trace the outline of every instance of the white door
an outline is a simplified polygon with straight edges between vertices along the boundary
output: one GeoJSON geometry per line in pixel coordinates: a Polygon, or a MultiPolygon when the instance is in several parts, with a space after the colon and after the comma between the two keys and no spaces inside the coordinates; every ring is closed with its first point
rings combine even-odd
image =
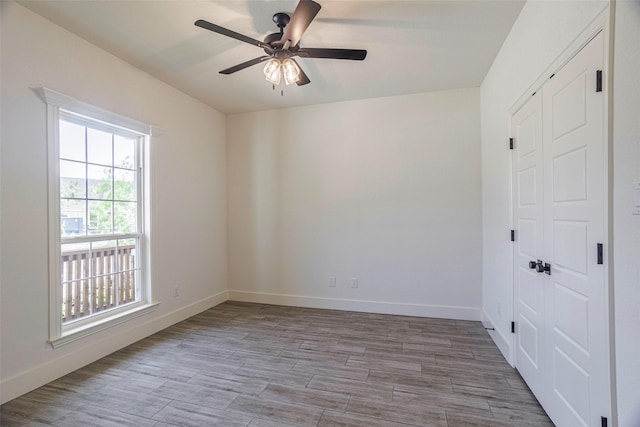
{"type": "Polygon", "coordinates": [[[606,78],[601,91],[596,88],[597,72],[604,67],[604,37],[601,32],[512,116],[511,125],[514,138],[513,171],[514,222],[516,229],[514,248],[514,312],[517,329],[515,347],[515,365],[555,424],[560,427],[601,426],[601,417],[610,415],[609,343],[608,332],[608,297],[605,259],[599,260],[598,246],[606,244],[606,129],[605,124],[606,78]],[[547,271],[532,270],[528,262],[541,260],[547,271]]]}
{"type": "Polygon", "coordinates": [[[543,86],[544,216],[544,261],[550,264],[550,275],[545,275],[545,380],[546,386],[545,409],[557,426],[601,426],[601,417],[610,413],[608,322],[608,296],[604,265],[598,263],[598,243],[604,244],[606,236],[605,212],[607,205],[605,198],[605,150],[607,138],[605,124],[606,87],[598,92],[596,86],[597,71],[602,70],[604,58],[604,36],[601,32],[549,81],[543,86]]]}
{"type": "Polygon", "coordinates": [[[513,179],[514,223],[517,233],[514,245],[514,298],[515,320],[518,326],[515,345],[515,364],[520,373],[536,396],[542,401],[543,391],[544,339],[544,275],[537,272],[536,267],[531,264],[543,258],[543,180],[544,174],[542,140],[542,96],[537,93],[512,116],[511,125],[514,145],[513,158],[513,179]]]}

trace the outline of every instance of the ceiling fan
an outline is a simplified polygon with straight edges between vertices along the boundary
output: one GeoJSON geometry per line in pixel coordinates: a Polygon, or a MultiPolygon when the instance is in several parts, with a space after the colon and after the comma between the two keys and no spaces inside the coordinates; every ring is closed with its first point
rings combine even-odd
{"type": "Polygon", "coordinates": [[[282,77],[287,85],[295,82],[299,86],[310,83],[309,79],[293,57],[356,60],[364,60],[367,54],[367,50],[355,49],[308,48],[300,47],[300,39],[319,11],[322,6],[313,0],[300,0],[292,16],[282,12],[274,14],[272,19],[279,29],[279,33],[273,33],[266,36],[263,42],[201,19],[195,22],[196,26],[215,32],[264,49],[264,55],[220,71],[221,74],[231,74],[257,64],[267,61],[264,70],[266,79],[275,86],[280,84],[282,77]]]}

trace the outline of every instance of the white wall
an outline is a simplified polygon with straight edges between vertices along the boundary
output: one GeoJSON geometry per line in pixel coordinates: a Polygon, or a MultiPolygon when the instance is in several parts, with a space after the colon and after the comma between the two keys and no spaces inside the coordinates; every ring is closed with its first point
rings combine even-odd
{"type": "Polygon", "coordinates": [[[227,124],[229,249],[230,299],[343,309],[473,319],[479,319],[480,296],[481,246],[479,136],[479,89],[449,91],[330,104],[229,116],[227,124]],[[337,276],[337,287],[328,287],[328,279],[337,276]],[[359,288],[350,288],[352,276],[359,279],[359,288]]]}
{"type": "Polygon", "coordinates": [[[640,67],[640,1],[617,1],[615,15],[613,133],[613,181],[614,255],[615,344],[617,379],[618,413],[620,426],[640,426],[640,345],[640,215],[631,215],[632,209],[639,203],[640,184],[640,82],[638,78],[640,67]]]}
{"type": "Polygon", "coordinates": [[[2,1],[1,42],[2,61],[1,160],[1,222],[2,242],[1,275],[1,397],[3,402],[226,299],[227,279],[226,264],[226,182],[225,119],[223,115],[125,63],[11,1],[2,1]],[[157,311],[55,350],[48,344],[47,256],[47,191],[46,124],[45,105],[30,88],[44,86],[112,111],[164,128],[166,133],[152,141],[154,203],[153,244],[156,263],[154,300],[161,302],[157,311]],[[172,298],[173,285],[181,285],[181,297],[172,298]]]}
{"type": "Polygon", "coordinates": [[[511,188],[511,153],[508,148],[510,108],[530,87],[541,75],[609,3],[601,1],[541,1],[533,0],[526,3],[481,86],[481,107],[483,239],[483,294],[482,311],[483,319],[494,326],[496,330],[491,335],[507,359],[512,361],[510,323],[513,319],[512,245],[509,239],[509,231],[512,227],[511,188]]]}

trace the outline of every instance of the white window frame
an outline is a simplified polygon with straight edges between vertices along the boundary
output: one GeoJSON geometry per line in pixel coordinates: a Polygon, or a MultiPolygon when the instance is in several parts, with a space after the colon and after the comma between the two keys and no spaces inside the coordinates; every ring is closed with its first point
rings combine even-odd
{"type": "MultiPolygon", "coordinates": [[[[150,222],[150,212],[149,157],[148,142],[155,128],[130,118],[116,114],[43,87],[37,90],[47,106],[48,173],[49,229],[49,343],[55,348],[80,339],[155,310],[159,304],[152,302],[150,240],[149,236],[150,222]],[[97,121],[105,123],[106,127],[122,129],[126,132],[141,137],[138,170],[143,164],[142,173],[138,172],[138,193],[145,196],[138,201],[140,207],[138,215],[140,235],[138,256],[143,264],[139,275],[141,296],[140,301],[112,309],[103,313],[63,324],[60,316],[62,304],[61,269],[61,243],[65,242],[61,236],[59,163],[59,121],[66,111],[74,115],[87,117],[87,123],[94,127],[97,121]]],[[[87,241],[91,240],[93,236],[87,236],[87,241]]]]}

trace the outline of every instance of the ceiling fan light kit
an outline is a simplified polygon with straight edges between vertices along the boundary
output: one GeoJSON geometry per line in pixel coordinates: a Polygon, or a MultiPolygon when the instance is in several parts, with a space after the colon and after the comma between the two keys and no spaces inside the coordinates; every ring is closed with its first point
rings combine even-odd
{"type": "Polygon", "coordinates": [[[311,81],[293,57],[353,60],[364,60],[367,54],[366,50],[356,49],[304,48],[300,47],[300,39],[321,8],[320,4],[312,0],[300,0],[292,16],[282,12],[275,13],[272,18],[280,31],[266,36],[263,42],[217,25],[204,20],[197,20],[194,25],[237,40],[262,48],[266,55],[259,57],[220,71],[221,74],[231,74],[257,64],[267,61],[263,69],[266,80],[273,84],[274,89],[284,79],[286,86],[295,83],[299,86],[307,85],[311,81]]]}
{"type": "Polygon", "coordinates": [[[298,81],[300,74],[300,68],[294,61],[289,58],[285,58],[284,60],[274,59],[270,59],[265,66],[263,70],[265,75],[265,79],[274,85],[279,85],[283,77],[286,85],[290,85],[298,81]]]}

